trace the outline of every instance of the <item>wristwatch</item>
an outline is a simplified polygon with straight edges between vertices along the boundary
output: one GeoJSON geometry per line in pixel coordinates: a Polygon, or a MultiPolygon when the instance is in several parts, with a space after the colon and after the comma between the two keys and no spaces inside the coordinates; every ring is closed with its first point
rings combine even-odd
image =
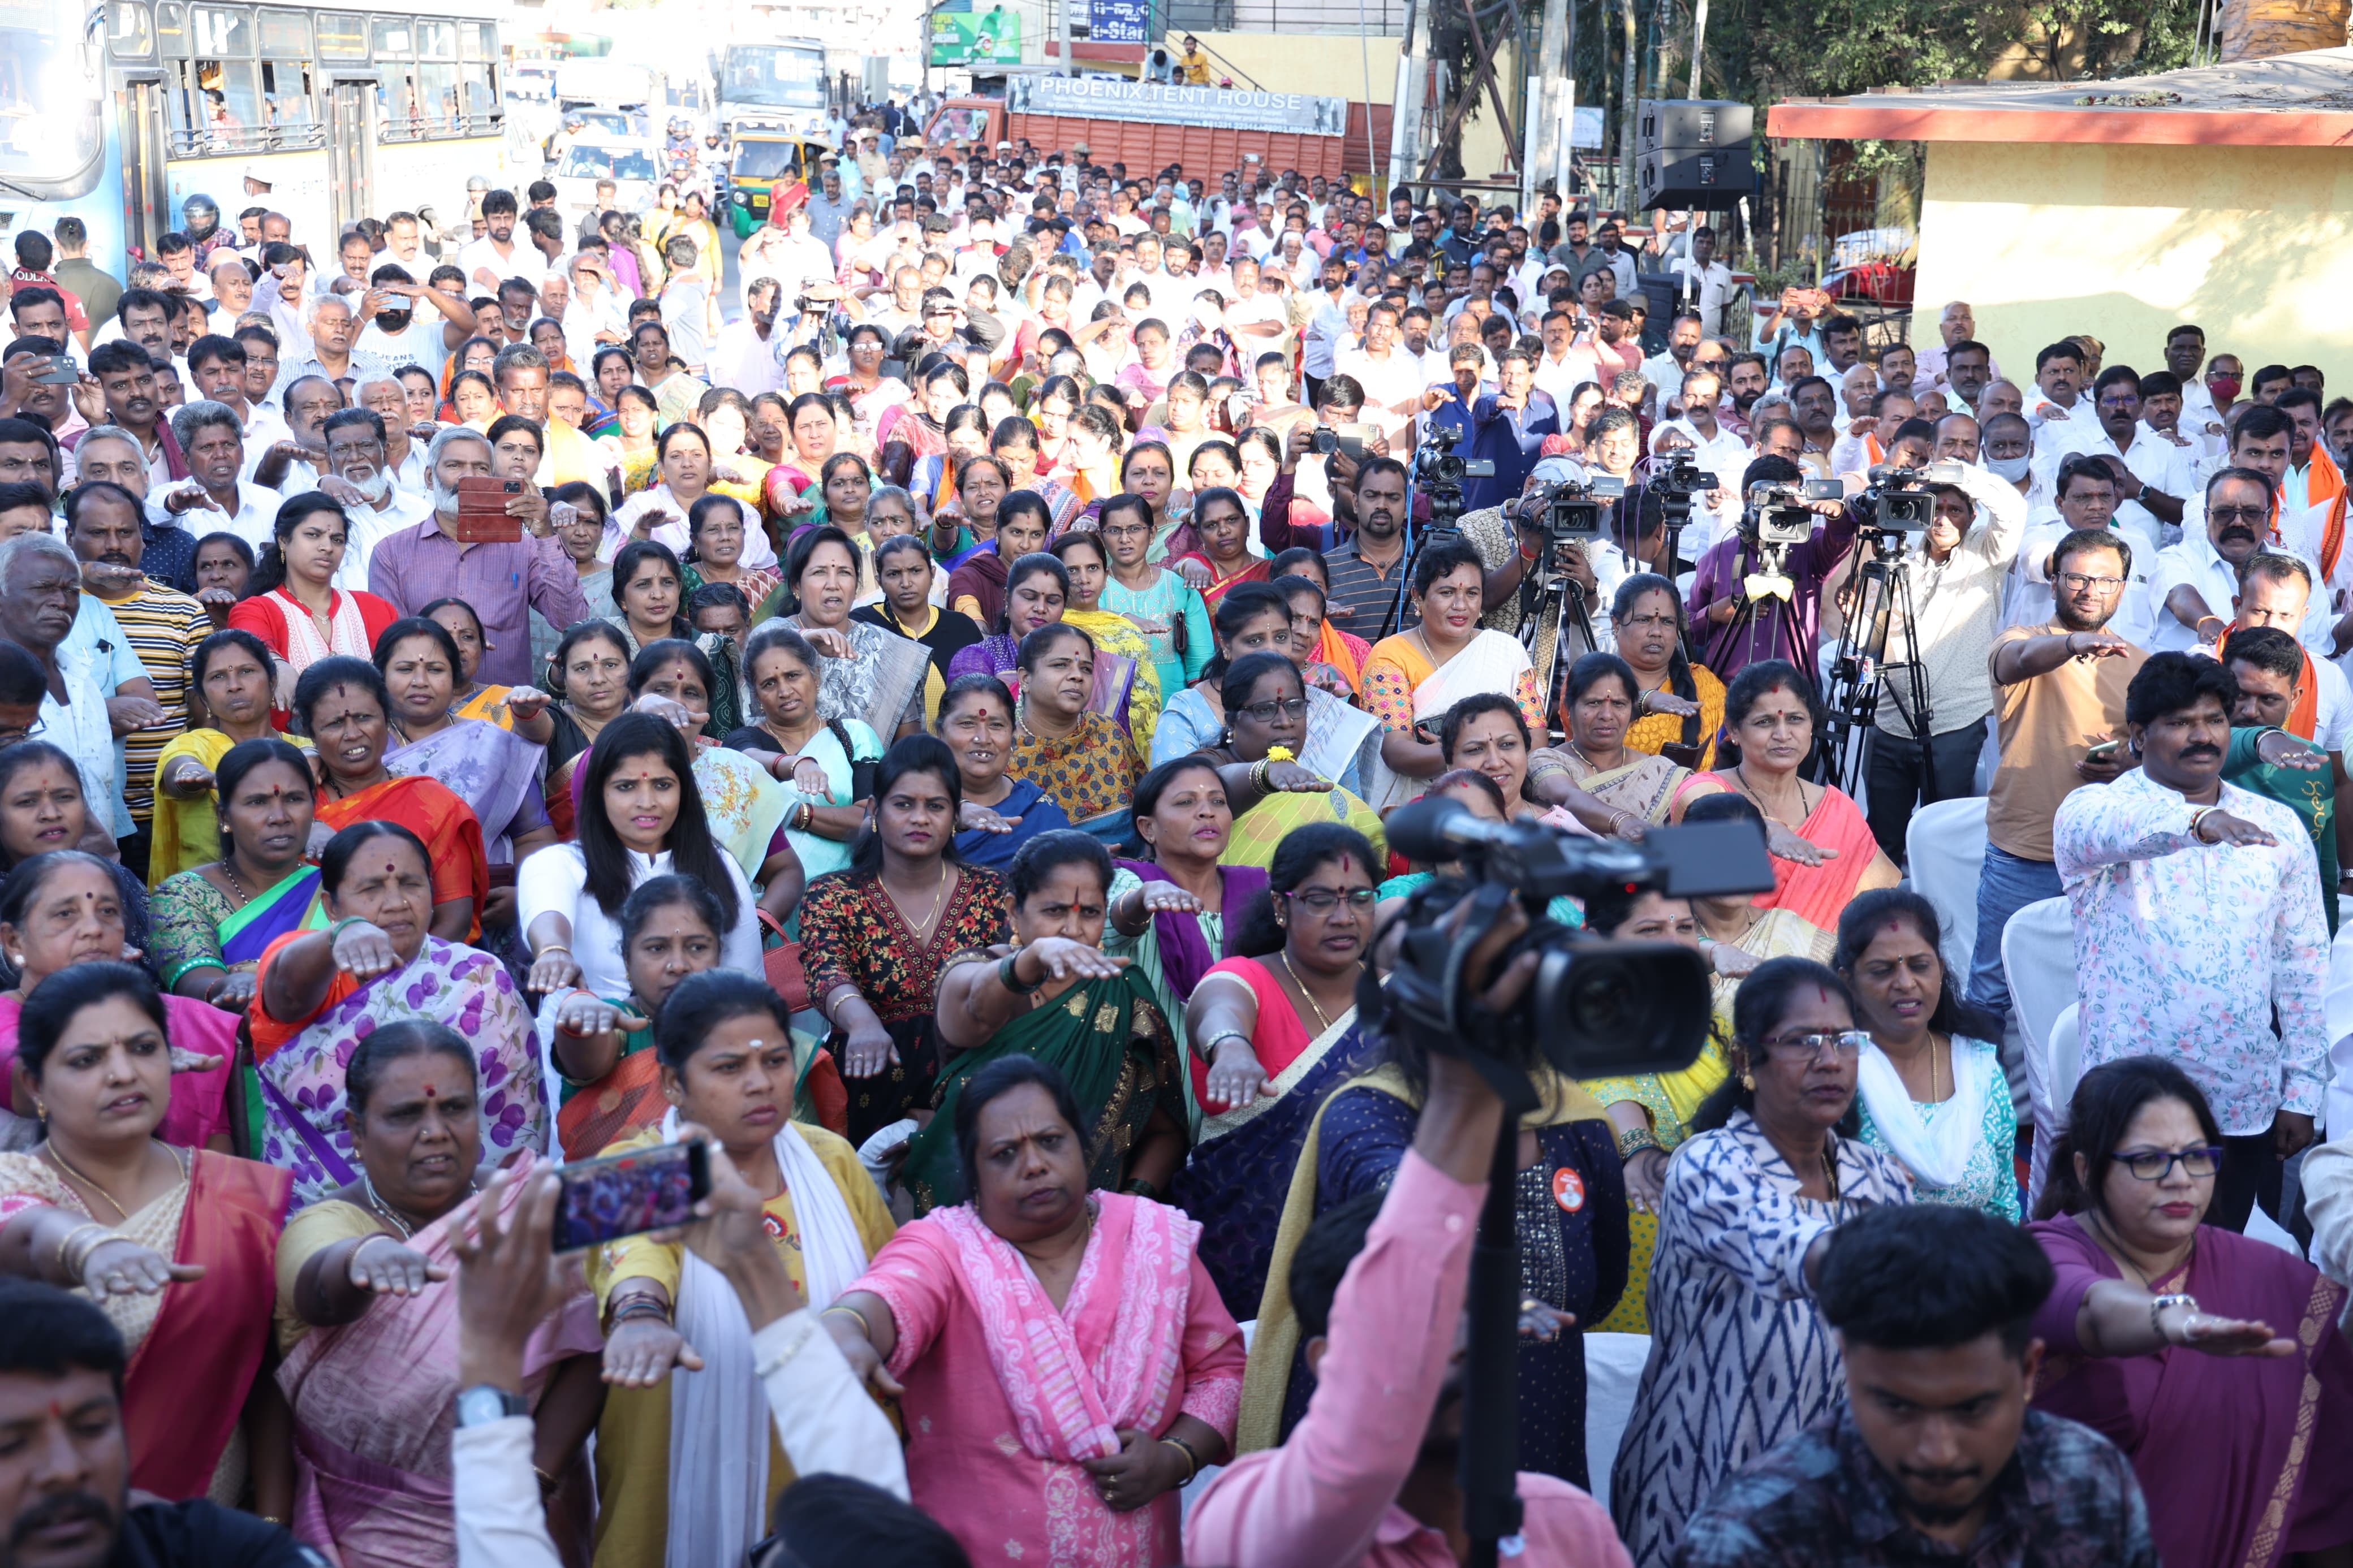
{"type": "Polygon", "coordinates": [[[487,1424],[512,1416],[527,1415],[531,1408],[523,1395],[489,1384],[479,1384],[460,1391],[456,1400],[456,1425],[460,1428],[487,1424]]]}

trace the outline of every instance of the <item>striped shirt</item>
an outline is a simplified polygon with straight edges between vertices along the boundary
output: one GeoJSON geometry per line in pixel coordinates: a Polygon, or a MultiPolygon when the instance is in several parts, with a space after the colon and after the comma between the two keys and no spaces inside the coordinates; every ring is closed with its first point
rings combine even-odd
{"type": "Polygon", "coordinates": [[[160,754],[170,741],[187,728],[192,653],[213,629],[209,616],[195,597],[148,580],[135,594],[121,599],[100,599],[116,617],[150,679],[166,717],[161,721],[121,737],[124,768],[124,804],[135,823],[144,825],[153,818],[154,774],[160,754]]]}
{"type": "Polygon", "coordinates": [[[1398,633],[1419,625],[1419,616],[1409,593],[1403,599],[1400,617],[1391,617],[1392,607],[1398,605],[1402,567],[1409,558],[1403,551],[1386,571],[1358,554],[1359,536],[1351,536],[1348,541],[1325,554],[1331,582],[1328,596],[1329,616],[1335,626],[1369,642],[1377,642],[1385,636],[1398,633]]]}

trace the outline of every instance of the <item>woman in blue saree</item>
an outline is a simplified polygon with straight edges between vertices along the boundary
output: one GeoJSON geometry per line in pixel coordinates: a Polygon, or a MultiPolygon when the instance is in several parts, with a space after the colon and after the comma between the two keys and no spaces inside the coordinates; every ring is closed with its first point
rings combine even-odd
{"type": "Polygon", "coordinates": [[[314,818],[312,775],[305,755],[285,741],[264,738],[239,742],[223,755],[215,772],[222,858],[164,879],[152,899],[153,961],[168,991],[236,1013],[250,1003],[260,957],[271,942],[291,931],[324,928],[317,868],[307,861],[314,818]]]}
{"type": "Polygon", "coordinates": [[[1002,681],[990,673],[960,675],[943,691],[935,731],[956,757],[962,798],[955,846],[964,862],[1003,873],[1020,847],[1038,834],[1072,826],[1063,808],[1033,782],[1006,776],[1013,742],[1013,699],[1002,681]]]}
{"type": "Polygon", "coordinates": [[[1377,862],[1366,837],[1342,824],[1313,824],[1289,834],[1272,858],[1267,889],[1241,917],[1242,928],[1230,946],[1242,954],[1208,966],[1192,990],[1186,1015],[1192,1086],[1204,1117],[1189,1159],[1171,1187],[1170,1199],[1202,1225],[1201,1259],[1237,1320],[1257,1317],[1293,1169],[1320,1107],[1330,1091],[1366,1069],[1374,1055],[1358,1027],[1355,999],[1374,935],[1377,862]]]}

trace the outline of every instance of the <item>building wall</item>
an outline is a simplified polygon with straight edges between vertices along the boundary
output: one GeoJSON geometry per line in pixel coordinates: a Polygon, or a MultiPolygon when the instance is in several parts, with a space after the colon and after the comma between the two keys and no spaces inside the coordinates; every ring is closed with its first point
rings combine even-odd
{"type": "Polygon", "coordinates": [[[2353,164],[2341,153],[2315,148],[2168,147],[1936,142],[1927,149],[1914,342],[1932,342],[1935,319],[1947,301],[1963,298],[1974,305],[1979,333],[2009,374],[2029,374],[2036,350],[2070,333],[2089,331],[2106,345],[2105,363],[2157,368],[2166,331],[2185,321],[2205,328],[2210,351],[2238,353],[2251,369],[2263,363],[2340,363],[2353,356],[2353,318],[2342,308],[2353,283],[2353,164]]]}
{"type": "MultiPolygon", "coordinates": [[[[1394,103],[1400,38],[1395,36],[1364,35],[1350,31],[1307,35],[1293,32],[1196,32],[1211,56],[1215,81],[1221,65],[1231,69],[1237,88],[1253,80],[1265,89],[1339,98],[1384,105],[1394,103]]],[[[1464,132],[1463,163],[1473,179],[1510,166],[1493,108],[1482,92],[1478,116],[1464,132]]],[[[1497,74],[1515,120],[1523,109],[1513,98],[1512,85],[1518,76],[1514,51],[1507,46],[1497,61],[1497,74]]],[[[1377,148],[1379,167],[1386,172],[1388,148],[1385,142],[1377,148]]]]}

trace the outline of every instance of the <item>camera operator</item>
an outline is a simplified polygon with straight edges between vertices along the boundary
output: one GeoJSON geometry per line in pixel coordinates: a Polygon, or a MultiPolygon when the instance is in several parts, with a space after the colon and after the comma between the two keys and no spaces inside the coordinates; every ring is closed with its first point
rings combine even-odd
{"type": "Polygon", "coordinates": [[[1363,458],[1392,456],[1387,440],[1376,433],[1362,444],[1362,458],[1339,447],[1335,426],[1356,424],[1363,410],[1364,392],[1353,376],[1338,374],[1319,382],[1314,395],[1314,418],[1295,423],[1285,443],[1282,472],[1270,484],[1261,510],[1261,541],[1271,555],[1293,547],[1325,548],[1322,528],[1293,528],[1289,518],[1294,498],[1334,521],[1335,535],[1355,521],[1355,485],[1363,458]]]}
{"type": "MultiPolygon", "coordinates": [[[[1185,1524],[1185,1562],[1198,1568],[1282,1568],[1303,1563],[1398,1568],[1455,1560],[1465,1522],[1457,1468],[1463,1434],[1465,1362],[1457,1348],[1468,1292],[1471,1253],[1503,1118],[1501,1101],[1473,1065],[1434,1050],[1412,1144],[1376,1210],[1370,1194],[1318,1217],[1299,1242],[1284,1283],[1315,1389],[1305,1414],[1281,1446],[1233,1459],[1199,1497],[1185,1524]]],[[[1606,1514],[1588,1494],[1555,1478],[1522,1471],[1516,1478],[1528,1563],[1621,1568],[1630,1562],[1606,1514]]],[[[1479,986],[1527,921],[1515,904],[1468,956],[1465,984],[1479,986]]],[[[1516,1003],[1535,973],[1534,952],[1514,961],[1483,991],[1483,1005],[1499,1014],[1516,1003]]]]}
{"type": "MultiPolygon", "coordinates": [[[[1724,477],[1742,471],[1753,455],[1741,437],[1718,421],[1717,407],[1723,394],[1722,380],[1715,371],[1699,367],[1689,372],[1681,378],[1681,417],[1660,424],[1653,431],[1651,446],[1654,456],[1672,432],[1688,435],[1695,464],[1700,469],[1724,477]]],[[[1697,557],[1737,527],[1741,498],[1728,482],[1709,495],[1706,508],[1694,511],[1694,527],[1685,553],[1697,557]]]]}
{"type": "MultiPolygon", "coordinates": [[[[1737,636],[1728,630],[1750,603],[1748,583],[1767,563],[1767,548],[1757,543],[1757,509],[1746,506],[1738,531],[1709,549],[1699,561],[1687,605],[1701,661],[1726,681],[1752,662],[1784,658],[1806,671],[1816,670],[1821,595],[1824,583],[1845,562],[1863,517],[1849,501],[1813,499],[1801,503],[1825,519],[1807,540],[1782,547],[1782,573],[1759,585],[1774,590],[1755,602],[1754,616],[1737,636]]],[[[1757,483],[1799,486],[1806,476],[1796,462],[1768,455],[1753,459],[1739,479],[1744,501],[1757,483]]]]}
{"type": "MultiPolygon", "coordinates": [[[[2012,487],[1978,467],[1962,466],[1957,481],[1933,485],[1934,511],[1926,531],[1908,540],[1915,549],[1907,564],[1913,626],[1911,647],[1892,622],[1883,667],[1916,658],[1923,669],[1932,730],[1924,745],[1908,706],[1908,682],[1887,676],[1877,704],[1868,779],[1868,816],[1874,837],[1889,858],[1902,864],[1908,822],[1916,804],[1966,797],[1975,793],[1975,774],[1994,698],[1987,663],[2000,626],[2004,583],[2025,532],[2027,504],[2012,487]]],[[[1933,426],[1915,419],[1898,429],[1894,445],[1899,451],[1933,438],[1933,426]]]]}

